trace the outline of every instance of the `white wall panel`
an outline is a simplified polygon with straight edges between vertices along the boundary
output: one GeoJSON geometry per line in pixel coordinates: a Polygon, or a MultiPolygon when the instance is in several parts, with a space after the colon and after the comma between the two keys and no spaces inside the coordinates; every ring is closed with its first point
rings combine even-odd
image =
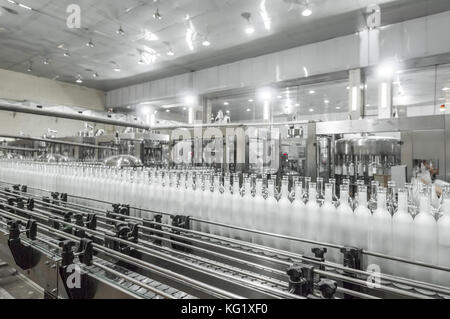
{"type": "MultiPolygon", "coordinates": [[[[133,101],[165,99],[191,91],[202,94],[238,88],[259,86],[281,81],[304,77],[306,68],[310,76],[368,66],[377,60],[370,60],[369,57],[374,48],[374,43],[369,44],[369,38],[375,39],[379,37],[372,37],[366,32],[362,32],[324,41],[270,54],[214,67],[165,79],[158,80],[142,84],[142,95],[138,88],[134,93],[129,93],[130,87],[108,92],[108,106],[122,106],[133,101]]],[[[439,14],[412,20],[389,26],[383,27],[379,35],[380,43],[381,59],[396,57],[400,59],[408,59],[450,52],[450,11],[439,14]]]]}

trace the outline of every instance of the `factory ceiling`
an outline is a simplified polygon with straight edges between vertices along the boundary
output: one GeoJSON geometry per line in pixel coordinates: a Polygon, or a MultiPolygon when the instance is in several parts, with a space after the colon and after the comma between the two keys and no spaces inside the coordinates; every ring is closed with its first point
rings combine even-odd
{"type": "Polygon", "coordinates": [[[74,2],[80,6],[80,29],[67,28],[67,21],[73,0],[0,0],[0,68],[73,83],[77,82],[88,87],[107,90],[218,65],[353,33],[363,28],[366,7],[373,3],[380,4],[383,10],[382,24],[389,24],[430,14],[450,10],[450,2],[446,0],[240,0],[82,0],[74,2]],[[312,14],[306,17],[305,9],[310,9],[312,14]]]}

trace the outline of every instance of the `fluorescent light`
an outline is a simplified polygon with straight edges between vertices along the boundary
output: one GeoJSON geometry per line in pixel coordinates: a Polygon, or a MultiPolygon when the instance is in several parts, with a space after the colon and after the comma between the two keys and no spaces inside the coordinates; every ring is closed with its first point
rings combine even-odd
{"type": "Polygon", "coordinates": [[[116,68],[115,66],[113,70],[116,72],[120,72],[121,70],[122,69],[118,66],[116,66],[116,68]]]}
{"type": "Polygon", "coordinates": [[[309,109],[309,112],[314,112],[314,109],[310,108],[312,109],[309,109]]]}
{"type": "Polygon", "coordinates": [[[76,83],[80,83],[79,84],[83,83],[83,81],[80,74],[79,76],[78,74],[76,81],[76,83]]]}
{"type": "Polygon", "coordinates": [[[94,72],[92,76],[95,78],[98,78],[99,76],[100,75],[96,72],[94,72]]]}
{"type": "Polygon", "coordinates": [[[383,82],[381,85],[381,108],[387,108],[388,106],[388,87],[386,82],[383,82]]]}
{"type": "Polygon", "coordinates": [[[446,91],[445,92],[450,90],[450,88],[449,87],[446,87],[442,88],[442,91],[446,91]]]}
{"type": "Polygon", "coordinates": [[[358,89],[355,85],[352,89],[352,111],[357,111],[358,105],[358,89]]]}
{"type": "Polygon", "coordinates": [[[250,112],[251,112],[251,109],[249,108],[245,111],[250,112]]]}
{"type": "Polygon", "coordinates": [[[266,4],[266,0],[262,0],[260,6],[260,14],[264,24],[266,30],[269,31],[271,30],[271,19],[267,11],[266,4]]]}
{"type": "Polygon", "coordinates": [[[342,108],[338,106],[338,107],[335,108],[338,110],[340,110],[342,108]]]}
{"type": "Polygon", "coordinates": [[[311,95],[316,93],[316,91],[312,90],[311,91],[310,89],[309,94],[311,94],[311,95]]]}
{"type": "Polygon", "coordinates": [[[224,105],[227,106],[229,105],[229,102],[224,102],[224,105]]]}
{"type": "Polygon", "coordinates": [[[32,8],[21,3],[18,3],[19,6],[23,8],[28,10],[32,10],[32,8]]]}
{"type": "Polygon", "coordinates": [[[207,39],[205,38],[203,42],[202,43],[203,46],[205,47],[209,47],[211,44],[211,42],[207,39]]]}
{"type": "Polygon", "coordinates": [[[327,99],[325,100],[324,101],[325,104],[329,104],[331,102],[327,99]]]}
{"type": "Polygon", "coordinates": [[[265,120],[269,120],[270,118],[270,102],[271,101],[267,100],[265,102],[264,100],[263,111],[263,119],[265,120]]]}

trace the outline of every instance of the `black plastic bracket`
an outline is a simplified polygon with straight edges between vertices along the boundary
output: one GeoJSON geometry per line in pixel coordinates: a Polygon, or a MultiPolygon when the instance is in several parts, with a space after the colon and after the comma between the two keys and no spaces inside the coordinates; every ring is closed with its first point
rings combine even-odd
{"type": "Polygon", "coordinates": [[[28,188],[27,185],[22,185],[21,188],[21,192],[23,193],[27,193],[28,192],[28,188]]]}
{"type": "Polygon", "coordinates": [[[80,262],[90,267],[93,263],[93,254],[94,256],[93,249],[93,241],[88,239],[83,238],[82,240],[81,238],[80,244],[78,250],[80,262]]]}
{"type": "MultiPolygon", "coordinates": [[[[95,290],[92,283],[86,273],[82,272],[80,268],[72,267],[75,256],[72,249],[75,245],[75,242],[69,240],[67,241],[63,241],[59,244],[62,249],[62,259],[61,264],[59,267],[59,275],[61,279],[67,295],[70,299],[88,299],[92,297],[95,290]],[[71,282],[69,286],[69,282],[73,276],[79,276],[79,285],[78,287],[71,282]],[[81,272],[77,274],[72,273],[78,269],[81,272]]],[[[80,243],[79,250],[81,249],[82,254],[78,255],[84,260],[90,264],[92,260],[90,255],[92,242],[82,240],[80,243]]]]}
{"type": "Polygon", "coordinates": [[[318,283],[318,287],[321,292],[323,297],[326,299],[332,299],[334,298],[337,291],[338,286],[337,282],[334,281],[329,279],[323,279],[318,283]]]}
{"type": "Polygon", "coordinates": [[[33,253],[33,248],[30,246],[26,246],[22,244],[20,237],[20,230],[21,222],[16,220],[8,221],[9,230],[9,234],[8,245],[10,249],[14,259],[17,265],[23,270],[28,270],[36,266],[39,260],[36,254],[33,253]]]}
{"type": "Polygon", "coordinates": [[[306,297],[313,294],[314,290],[314,266],[306,264],[300,263],[296,263],[287,269],[287,274],[289,277],[289,291],[294,294],[301,296],[306,297]]]}
{"type": "MultiPolygon", "coordinates": [[[[343,265],[348,268],[359,270],[362,270],[362,250],[354,247],[346,247],[341,249],[341,253],[343,254],[343,265]]],[[[359,286],[344,281],[343,287],[350,290],[359,291],[361,290],[359,286]]],[[[344,276],[354,278],[357,276],[353,273],[344,271],[344,276]]],[[[355,297],[350,295],[344,294],[344,299],[355,299],[355,297]]]]}
{"type": "Polygon", "coordinates": [[[35,206],[35,202],[34,199],[30,198],[27,201],[27,210],[33,211],[35,206]]]}
{"type": "MultiPolygon", "coordinates": [[[[172,226],[189,230],[190,228],[190,217],[188,216],[182,216],[178,215],[172,217],[172,226]]],[[[173,249],[189,253],[192,253],[192,249],[182,246],[180,246],[174,243],[171,245],[173,249]]],[[[184,244],[191,244],[189,243],[191,242],[171,237],[171,240],[177,241],[184,244]]],[[[177,230],[172,229],[172,233],[178,235],[180,235],[181,232],[177,230]]]]}
{"type": "Polygon", "coordinates": [[[31,219],[29,219],[26,226],[26,232],[27,238],[31,239],[32,240],[36,240],[37,238],[37,223],[35,220],[31,219]]]}

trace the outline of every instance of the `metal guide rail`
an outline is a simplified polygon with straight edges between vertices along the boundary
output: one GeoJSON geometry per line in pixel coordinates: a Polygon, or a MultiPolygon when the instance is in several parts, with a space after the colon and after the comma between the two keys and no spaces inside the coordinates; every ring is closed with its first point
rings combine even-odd
{"type": "MultiPolygon", "coordinates": [[[[108,296],[121,297],[120,293],[137,298],[157,297],[164,298],[350,298],[374,299],[379,298],[449,298],[450,288],[379,273],[379,284],[368,284],[375,274],[362,270],[362,261],[364,253],[371,254],[357,249],[274,234],[182,216],[170,216],[171,223],[167,223],[167,214],[149,211],[118,204],[112,205],[110,210],[99,208],[99,203],[108,204],[94,199],[84,199],[88,204],[74,204],[71,196],[19,185],[4,183],[8,187],[0,189],[0,227],[0,231],[9,234],[9,242],[4,235],[0,245],[0,254],[7,255],[10,238],[23,243],[23,247],[31,247],[32,255],[36,251],[51,259],[56,268],[67,267],[64,254],[75,255],[69,261],[76,260],[88,277],[102,284],[88,285],[102,288],[88,294],[80,294],[84,299],[108,296]],[[191,226],[193,221],[231,228],[312,244],[313,258],[285,251],[193,230],[191,226]],[[325,257],[328,248],[342,250],[344,265],[329,263],[325,257]],[[131,216],[130,211],[134,210],[152,213],[153,219],[143,219],[131,216]],[[89,255],[93,258],[84,258],[84,247],[89,247],[89,255]],[[159,284],[169,289],[148,289],[159,284]]],[[[40,265],[33,265],[23,271],[32,279],[35,269],[40,269],[40,265]]],[[[73,293],[59,292],[55,296],[74,299],[73,293]]],[[[374,255],[402,262],[393,256],[374,255]]],[[[423,265],[408,261],[403,261],[425,267],[434,265],[423,265]]],[[[36,282],[45,288],[47,283],[36,282]]],[[[19,253],[27,254],[27,248],[19,253]]],[[[444,271],[444,267],[436,267],[444,271]]]]}

